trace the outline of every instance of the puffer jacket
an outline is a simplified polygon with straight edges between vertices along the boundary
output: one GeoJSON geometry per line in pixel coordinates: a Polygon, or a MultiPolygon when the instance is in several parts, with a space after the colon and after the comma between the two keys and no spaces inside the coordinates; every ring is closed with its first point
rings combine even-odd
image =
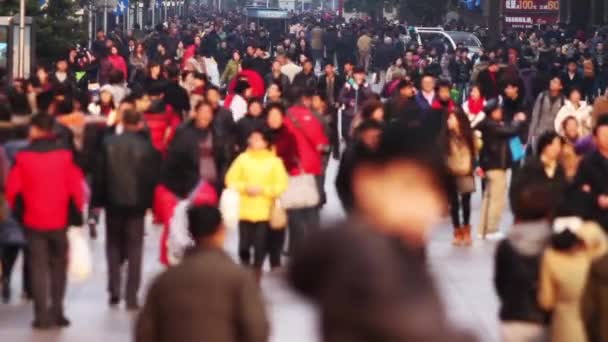
{"type": "Polygon", "coordinates": [[[467,83],[471,80],[472,64],[469,60],[464,60],[458,59],[453,63],[454,72],[453,81],[457,83],[467,83]]]}
{"type": "Polygon", "coordinates": [[[512,125],[506,125],[501,122],[495,121],[488,117],[478,125],[478,129],[482,132],[483,140],[483,146],[480,153],[480,165],[485,171],[497,169],[507,169],[511,167],[512,159],[509,143],[510,139],[517,136],[520,132],[522,126],[520,122],[516,122],[512,125]]]}
{"type": "Polygon", "coordinates": [[[573,103],[566,99],[564,106],[560,110],[557,115],[555,119],[555,131],[562,135],[563,135],[563,122],[570,117],[574,117],[578,121],[580,129],[580,136],[585,136],[591,132],[591,115],[592,107],[588,105],[585,101],[581,101],[578,108],[575,107],[573,103]]]}
{"type": "Polygon", "coordinates": [[[166,153],[167,148],[174,135],[176,129],[180,123],[180,118],[173,110],[171,106],[166,104],[162,99],[152,103],[151,109],[143,115],[154,146],[157,150],[163,154],[166,153]]]}
{"type": "Polygon", "coordinates": [[[258,151],[248,150],[235,159],[226,176],[226,187],[235,190],[240,194],[239,205],[239,219],[252,222],[262,222],[269,221],[271,209],[274,201],[280,195],[287,189],[288,175],[282,160],[269,150],[264,150],[258,151]],[[261,187],[262,193],[257,196],[252,196],[247,193],[248,187],[261,187]]]}

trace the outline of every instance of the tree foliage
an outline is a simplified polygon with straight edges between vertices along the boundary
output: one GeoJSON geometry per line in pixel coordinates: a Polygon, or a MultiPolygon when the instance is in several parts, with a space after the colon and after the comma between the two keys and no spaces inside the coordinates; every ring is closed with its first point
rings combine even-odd
{"type": "MultiPolygon", "coordinates": [[[[66,56],[69,48],[77,43],[81,43],[87,40],[87,28],[86,18],[79,18],[75,14],[79,7],[78,3],[71,0],[49,0],[48,5],[41,10],[38,0],[26,0],[26,16],[33,16],[34,23],[36,59],[38,63],[47,64],[52,62],[61,56],[66,56]]],[[[18,14],[19,10],[19,1],[15,0],[6,0],[0,6],[0,15],[9,16],[18,14]]]]}

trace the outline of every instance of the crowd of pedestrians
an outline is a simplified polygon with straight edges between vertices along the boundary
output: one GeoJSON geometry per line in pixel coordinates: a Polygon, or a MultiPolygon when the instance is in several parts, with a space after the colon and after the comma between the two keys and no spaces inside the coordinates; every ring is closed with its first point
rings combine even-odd
{"type": "Polygon", "coordinates": [[[0,232],[3,302],[12,301],[11,275],[20,251],[24,256],[23,295],[34,302],[34,328],[45,329],[70,325],[64,310],[69,226],[85,226],[96,239],[100,214],[104,212],[109,304],[114,307],[124,301],[128,310],[139,310],[146,214],[161,228],[160,262],[169,268],[152,283],[136,325],[135,341],[267,341],[270,329],[259,288],[267,258],[272,270],[282,274],[283,262],[289,260],[285,274],[290,286],[319,305],[323,341],[473,341],[472,337],[450,326],[425,261],[426,242],[433,226],[450,214],[454,246],[463,247],[498,239],[494,280],[500,303],[501,336],[504,341],[607,341],[608,308],[607,286],[608,166],[608,31],[576,32],[553,26],[504,33],[499,43],[474,54],[461,44],[455,48],[438,39],[418,44],[416,33],[400,23],[371,23],[308,15],[293,18],[286,33],[246,23],[237,13],[221,14],[202,8],[146,31],[136,26],[127,32],[97,33],[91,49],[73,48],[52,67],[38,65],[29,79],[13,79],[1,89],[0,110],[5,143],[0,151],[0,174],[3,193],[0,232]],[[321,230],[320,209],[326,204],[325,183],[335,187],[348,219],[332,228],[321,230]],[[238,267],[223,250],[228,212],[219,202],[232,204],[238,224],[238,267]],[[472,217],[472,199],[475,192],[483,194],[479,217],[472,217]],[[325,179],[330,159],[340,160],[336,179],[325,179]],[[508,201],[516,222],[509,228],[502,224],[508,201]],[[127,263],[125,291],[121,279],[127,263]]]}

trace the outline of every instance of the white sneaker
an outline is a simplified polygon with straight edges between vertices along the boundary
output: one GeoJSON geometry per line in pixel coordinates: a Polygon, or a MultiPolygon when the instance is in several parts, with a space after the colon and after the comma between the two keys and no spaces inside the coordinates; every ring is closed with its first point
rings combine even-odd
{"type": "Polygon", "coordinates": [[[503,232],[499,231],[494,233],[486,234],[486,240],[491,241],[497,241],[501,240],[505,238],[505,234],[503,232]]]}

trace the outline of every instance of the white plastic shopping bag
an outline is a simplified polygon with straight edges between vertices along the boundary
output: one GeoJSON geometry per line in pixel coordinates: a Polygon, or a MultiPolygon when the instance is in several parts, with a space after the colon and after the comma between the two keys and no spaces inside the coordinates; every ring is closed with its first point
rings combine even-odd
{"type": "Polygon", "coordinates": [[[186,250],[190,247],[194,245],[188,230],[188,221],[187,212],[190,204],[189,200],[181,200],[174,209],[173,214],[170,220],[169,229],[169,234],[167,244],[169,265],[176,265],[180,263],[186,250]]]}
{"type": "Polygon", "coordinates": [[[82,228],[74,227],[70,227],[67,234],[68,236],[69,249],[68,258],[68,274],[70,281],[77,282],[82,282],[88,279],[92,272],[92,259],[91,252],[86,235],[82,228]]]}
{"type": "Polygon", "coordinates": [[[236,190],[227,188],[223,190],[220,200],[220,209],[224,223],[229,229],[237,229],[239,220],[239,194],[236,190]]]}

